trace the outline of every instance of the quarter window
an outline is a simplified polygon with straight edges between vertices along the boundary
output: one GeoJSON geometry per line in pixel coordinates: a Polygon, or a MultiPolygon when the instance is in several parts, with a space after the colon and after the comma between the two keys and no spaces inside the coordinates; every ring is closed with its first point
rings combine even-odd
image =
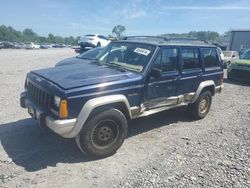
{"type": "Polygon", "coordinates": [[[159,69],[163,71],[161,72],[175,71],[177,69],[178,55],[178,49],[174,48],[165,48],[167,49],[162,49],[158,55],[154,63],[154,68],[158,68],[159,69]]]}
{"type": "Polygon", "coordinates": [[[214,48],[204,48],[202,49],[201,50],[201,55],[202,53],[205,68],[213,67],[218,66],[219,66],[219,60],[217,50],[214,48]]]}
{"type": "Polygon", "coordinates": [[[198,49],[186,48],[188,49],[183,48],[185,49],[182,49],[182,53],[181,53],[183,61],[182,69],[185,70],[193,69],[198,68],[199,68],[199,62],[198,49]]]}

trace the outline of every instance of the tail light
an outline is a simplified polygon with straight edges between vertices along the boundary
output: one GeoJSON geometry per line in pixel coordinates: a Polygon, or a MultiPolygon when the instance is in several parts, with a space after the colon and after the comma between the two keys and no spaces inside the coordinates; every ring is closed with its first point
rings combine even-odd
{"type": "Polygon", "coordinates": [[[220,85],[222,85],[224,80],[224,74],[225,73],[221,74],[220,79],[220,85]]]}

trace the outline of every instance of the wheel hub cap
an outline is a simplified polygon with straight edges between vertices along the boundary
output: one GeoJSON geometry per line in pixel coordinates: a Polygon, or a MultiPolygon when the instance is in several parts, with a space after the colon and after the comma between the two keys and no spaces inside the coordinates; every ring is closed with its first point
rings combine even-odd
{"type": "Polygon", "coordinates": [[[115,143],[118,137],[119,131],[118,126],[115,121],[111,120],[104,120],[97,124],[97,125],[93,131],[91,136],[92,144],[96,147],[101,149],[109,147],[115,143]]]}
{"type": "Polygon", "coordinates": [[[207,111],[209,102],[209,98],[206,96],[202,98],[199,105],[199,109],[200,113],[205,113],[207,111]]]}

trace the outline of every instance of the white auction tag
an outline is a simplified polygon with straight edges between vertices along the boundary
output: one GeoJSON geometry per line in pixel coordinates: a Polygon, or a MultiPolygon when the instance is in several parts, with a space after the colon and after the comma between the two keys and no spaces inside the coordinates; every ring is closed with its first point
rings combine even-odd
{"type": "Polygon", "coordinates": [[[147,56],[151,51],[147,49],[139,48],[137,48],[133,51],[136,53],[141,54],[147,56]]]}

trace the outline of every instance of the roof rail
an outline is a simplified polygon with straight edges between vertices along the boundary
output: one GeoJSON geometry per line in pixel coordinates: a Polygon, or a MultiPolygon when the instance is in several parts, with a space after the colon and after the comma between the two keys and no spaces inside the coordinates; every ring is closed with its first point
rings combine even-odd
{"type": "Polygon", "coordinates": [[[167,41],[172,42],[176,42],[185,43],[185,42],[198,44],[200,43],[204,44],[208,44],[208,41],[204,40],[202,40],[195,38],[187,38],[177,37],[175,38],[167,38],[166,37],[167,41]]]}
{"type": "Polygon", "coordinates": [[[164,37],[156,36],[126,36],[128,37],[124,37],[123,40],[128,40],[132,39],[130,40],[136,39],[151,40],[158,39],[160,41],[166,41],[168,40],[164,37]]]}
{"type": "Polygon", "coordinates": [[[203,44],[207,44],[209,43],[205,40],[201,40],[196,38],[183,38],[179,37],[173,38],[169,38],[158,36],[126,36],[128,37],[124,37],[123,40],[134,40],[132,39],[145,40],[161,42],[169,42],[182,43],[186,43],[203,44]]]}

